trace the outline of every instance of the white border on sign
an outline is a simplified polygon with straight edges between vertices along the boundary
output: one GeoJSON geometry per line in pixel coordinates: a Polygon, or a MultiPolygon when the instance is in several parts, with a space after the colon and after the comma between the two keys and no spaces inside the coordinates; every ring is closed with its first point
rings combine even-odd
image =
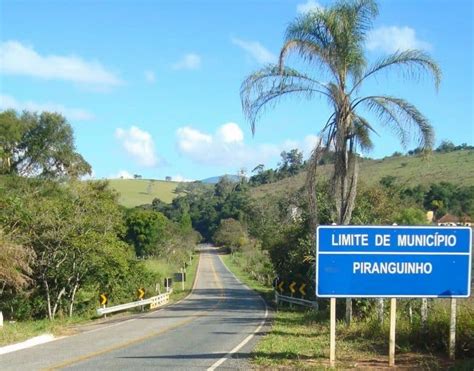
{"type": "Polygon", "coordinates": [[[386,226],[378,225],[380,226],[336,225],[319,225],[316,229],[316,265],[315,269],[316,289],[316,297],[325,298],[468,298],[471,294],[472,253],[472,228],[463,226],[457,227],[445,226],[392,226],[394,225],[386,226]],[[323,294],[319,294],[319,281],[318,279],[319,255],[330,254],[356,254],[359,253],[377,255],[468,255],[468,280],[467,295],[357,295],[349,294],[351,295],[335,294],[331,295],[323,294]],[[357,251],[343,252],[319,252],[319,229],[333,229],[341,229],[349,228],[360,229],[376,229],[380,228],[389,229],[442,229],[469,230],[469,253],[417,253],[403,252],[399,253],[393,252],[361,252],[357,251]]]}

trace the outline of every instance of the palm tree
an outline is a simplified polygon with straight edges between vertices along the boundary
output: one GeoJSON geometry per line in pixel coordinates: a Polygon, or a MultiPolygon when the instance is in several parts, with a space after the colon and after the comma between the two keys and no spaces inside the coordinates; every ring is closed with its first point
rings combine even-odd
{"type": "Polygon", "coordinates": [[[309,99],[317,96],[326,98],[333,111],[322,126],[320,133],[321,139],[310,160],[307,183],[311,195],[310,202],[314,219],[312,224],[317,225],[317,213],[314,197],[315,178],[318,160],[324,152],[334,151],[335,159],[332,179],[334,204],[333,217],[335,223],[345,225],[350,222],[356,196],[358,171],[357,160],[357,151],[369,151],[372,147],[371,133],[376,132],[366,113],[371,113],[377,122],[392,129],[405,146],[413,133],[421,148],[427,150],[432,147],[434,139],[433,129],[428,120],[414,105],[401,98],[388,95],[360,95],[361,88],[367,81],[387,71],[399,69],[401,78],[417,78],[423,73],[428,73],[433,79],[437,90],[441,77],[440,67],[424,52],[419,50],[398,51],[369,66],[365,55],[364,45],[373,20],[378,13],[377,4],[372,0],[350,0],[336,2],[332,7],[317,10],[301,16],[288,26],[283,47],[277,64],[269,65],[247,77],[241,87],[241,97],[243,109],[254,134],[257,120],[262,113],[289,94],[309,99]],[[310,73],[298,71],[286,65],[288,56],[295,52],[309,67],[310,73]]]}

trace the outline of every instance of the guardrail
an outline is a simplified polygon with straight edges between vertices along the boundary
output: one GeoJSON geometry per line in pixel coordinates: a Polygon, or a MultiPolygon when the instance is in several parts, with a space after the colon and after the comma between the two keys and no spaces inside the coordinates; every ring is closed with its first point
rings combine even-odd
{"type": "Polygon", "coordinates": [[[129,309],[146,305],[150,305],[150,310],[166,304],[169,302],[169,296],[172,291],[145,299],[128,303],[118,305],[109,307],[97,308],[97,315],[104,315],[110,313],[121,311],[129,309]]]}
{"type": "Polygon", "coordinates": [[[288,296],[282,295],[275,291],[275,300],[277,307],[280,302],[286,302],[292,304],[300,305],[302,306],[311,307],[317,310],[319,306],[317,302],[288,296]]]}

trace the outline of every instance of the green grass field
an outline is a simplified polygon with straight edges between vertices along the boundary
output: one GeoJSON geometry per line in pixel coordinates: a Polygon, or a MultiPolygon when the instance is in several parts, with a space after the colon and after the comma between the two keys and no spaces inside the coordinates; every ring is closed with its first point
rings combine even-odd
{"type": "MultiPolygon", "coordinates": [[[[474,184],[474,150],[465,150],[446,153],[438,153],[434,152],[427,158],[414,156],[389,157],[384,159],[370,160],[364,160],[360,161],[360,171],[359,180],[360,184],[371,185],[377,183],[385,176],[395,176],[397,184],[406,186],[427,185],[438,182],[445,181],[458,185],[466,186],[474,184]]],[[[302,172],[294,177],[286,178],[277,182],[260,186],[253,189],[252,194],[258,198],[268,195],[279,195],[287,193],[293,193],[304,185],[306,177],[306,172],[302,172]]],[[[331,165],[320,166],[318,170],[321,178],[329,178],[331,171],[331,165]]]]}
{"type": "MultiPolygon", "coordinates": [[[[397,184],[408,186],[414,186],[420,184],[426,185],[442,181],[447,181],[459,185],[465,186],[474,184],[474,149],[447,153],[434,153],[426,158],[414,156],[388,157],[383,159],[369,160],[361,160],[360,165],[360,173],[359,180],[361,184],[371,185],[377,183],[385,176],[395,176],[397,184]]],[[[150,203],[157,198],[168,204],[178,195],[175,190],[179,183],[175,182],[158,180],[113,179],[109,181],[110,187],[119,193],[119,203],[127,208],[150,203]]],[[[292,193],[304,185],[306,173],[302,172],[295,177],[287,178],[277,182],[253,188],[251,193],[257,198],[273,194],[292,193]]],[[[331,165],[319,167],[321,177],[325,178],[329,177],[331,170],[331,165]]]]}
{"type": "Polygon", "coordinates": [[[126,207],[132,207],[145,204],[152,204],[153,199],[157,198],[166,203],[170,203],[178,195],[174,192],[179,183],[177,182],[156,180],[136,179],[111,179],[109,181],[110,187],[119,193],[119,203],[126,207]]]}

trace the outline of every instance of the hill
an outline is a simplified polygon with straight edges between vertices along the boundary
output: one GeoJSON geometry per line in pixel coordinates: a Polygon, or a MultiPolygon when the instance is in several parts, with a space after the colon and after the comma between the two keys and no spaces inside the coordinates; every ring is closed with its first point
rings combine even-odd
{"type": "MultiPolygon", "coordinates": [[[[384,176],[392,176],[396,177],[396,183],[408,186],[427,185],[444,181],[463,186],[474,185],[474,150],[460,150],[447,153],[441,153],[433,152],[429,157],[411,156],[388,157],[383,159],[365,159],[360,161],[360,168],[359,183],[370,185],[379,182],[384,176]]],[[[293,177],[287,178],[277,182],[263,185],[253,189],[253,195],[258,198],[270,194],[292,193],[304,185],[306,177],[306,172],[303,172],[293,177]]],[[[331,165],[320,166],[319,171],[320,176],[327,178],[331,175],[331,165]]]]}
{"type": "Polygon", "coordinates": [[[127,207],[132,207],[145,204],[151,204],[154,198],[158,198],[164,202],[169,203],[178,195],[175,192],[176,187],[181,183],[177,182],[157,180],[135,179],[111,179],[109,182],[111,188],[115,190],[120,194],[119,199],[120,204],[127,207]]]}

